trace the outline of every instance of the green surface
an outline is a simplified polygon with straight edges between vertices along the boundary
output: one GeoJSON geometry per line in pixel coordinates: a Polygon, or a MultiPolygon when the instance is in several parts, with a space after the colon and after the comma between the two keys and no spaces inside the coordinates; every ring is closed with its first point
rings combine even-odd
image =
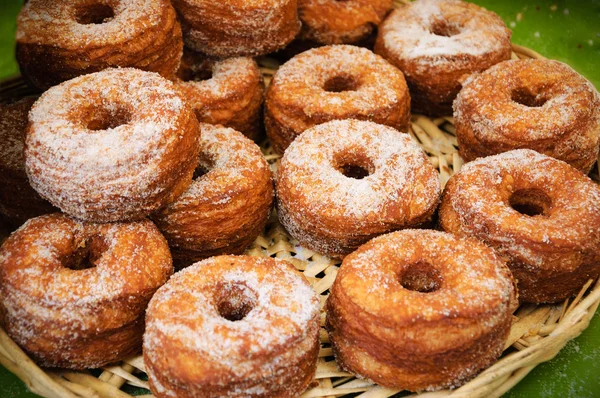
{"type": "MultiPolygon", "coordinates": [[[[508,1],[478,0],[474,2],[498,13],[512,30],[514,42],[531,48],[550,58],[557,59],[569,64],[600,88],[600,0],[586,1],[508,1]]],[[[597,313],[588,329],[579,337],[570,343],[551,361],[540,365],[505,396],[513,398],[558,397],[600,397],[600,315],[597,313]]],[[[21,4],[21,0],[0,0],[0,79],[15,75],[18,70],[13,57],[15,17],[21,4]]],[[[21,382],[0,365],[0,397],[36,397],[27,391],[21,382]]]]}

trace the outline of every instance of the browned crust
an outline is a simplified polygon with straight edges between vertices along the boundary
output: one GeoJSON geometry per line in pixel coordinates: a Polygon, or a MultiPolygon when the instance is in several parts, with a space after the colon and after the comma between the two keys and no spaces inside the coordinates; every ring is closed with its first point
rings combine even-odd
{"type": "Polygon", "coordinates": [[[370,379],[385,387],[417,391],[459,386],[493,363],[501,354],[511,326],[512,312],[516,307],[516,290],[509,271],[492,250],[473,240],[459,240],[448,234],[430,231],[409,230],[381,236],[369,242],[345,258],[327,301],[327,326],[336,358],[341,367],[362,377],[370,379]],[[431,293],[415,293],[404,289],[398,280],[385,282],[380,276],[390,267],[401,275],[405,267],[420,261],[431,264],[441,272],[441,288],[431,293]],[[457,272],[469,272],[476,262],[486,265],[484,273],[476,276],[483,281],[498,280],[505,292],[496,291],[489,297],[490,291],[481,289],[479,299],[471,301],[463,299],[464,290],[473,288],[457,285],[443,268],[459,266],[465,269],[457,272]],[[376,285],[380,291],[376,298],[358,294],[368,292],[371,285],[376,285]],[[378,272],[367,271],[360,273],[365,261],[371,262],[378,272]],[[359,280],[365,289],[354,289],[350,294],[346,289],[359,280]],[[436,294],[447,294],[446,299],[435,299],[436,294]],[[450,285],[453,293],[442,292],[450,285]],[[455,257],[466,257],[457,263],[455,257]],[[449,251],[455,254],[448,258],[449,251]]]}
{"type": "Polygon", "coordinates": [[[503,62],[468,81],[458,96],[454,104],[455,123],[460,155],[467,162],[482,157],[521,148],[528,148],[564,161],[585,173],[589,172],[597,160],[600,143],[600,96],[588,81],[565,64],[550,60],[518,60],[503,62]],[[533,99],[542,99],[543,105],[526,106],[515,102],[512,96],[517,92],[521,92],[533,99]],[[565,114],[569,115],[568,119],[563,118],[565,114]]]}
{"type": "MultiPolygon", "coordinates": [[[[440,208],[440,224],[443,229],[460,236],[473,236],[492,247],[506,260],[518,283],[520,301],[538,303],[559,302],[575,295],[587,280],[597,278],[600,273],[600,210],[594,198],[600,198],[600,188],[580,172],[567,164],[542,155],[542,160],[532,160],[528,166],[512,166],[507,161],[505,166],[491,163],[494,159],[517,152],[513,151],[476,161],[477,165],[464,170],[452,177],[446,186],[440,208]],[[538,189],[550,198],[552,204],[547,215],[539,215],[531,217],[511,210],[509,203],[512,193],[524,189],[538,189]],[[498,176],[496,180],[481,175],[480,170],[497,166],[498,176]],[[528,182],[528,176],[541,172],[548,177],[536,184],[528,182]],[[480,196],[468,187],[481,187],[486,195],[480,196]],[[474,204],[483,206],[478,211],[474,204]]],[[[527,150],[518,150],[522,152],[535,153],[527,150]]]]}
{"type": "Polygon", "coordinates": [[[392,0],[352,0],[343,2],[332,0],[327,1],[319,0],[299,0],[298,9],[300,19],[303,25],[300,37],[306,40],[312,40],[318,43],[327,44],[353,44],[369,36],[392,8],[392,0]]]}
{"type": "MultiPolygon", "coordinates": [[[[217,363],[214,354],[207,354],[192,345],[187,345],[170,335],[165,335],[162,328],[156,326],[162,323],[163,327],[171,326],[174,319],[166,320],[165,316],[169,303],[163,301],[160,291],[149,306],[146,322],[148,332],[144,338],[144,361],[149,377],[149,383],[153,394],[160,398],[175,395],[179,397],[211,397],[220,396],[243,397],[296,397],[306,389],[314,377],[320,345],[318,336],[320,328],[316,293],[314,297],[314,312],[302,331],[292,325],[284,336],[274,335],[278,342],[271,344],[266,348],[257,352],[249,351],[246,358],[251,365],[233,364],[233,369],[222,363],[217,363]]],[[[172,279],[166,287],[181,283],[174,294],[184,296],[181,292],[181,287],[188,285],[210,303],[214,300],[214,286],[223,280],[223,275],[232,272],[244,274],[250,272],[262,279],[262,273],[283,272],[298,273],[290,263],[279,262],[283,267],[275,263],[275,259],[244,256],[217,256],[198,264],[204,267],[196,269],[188,268],[180,273],[178,279],[172,279]],[[202,270],[206,270],[203,276],[197,276],[202,270]]],[[[182,325],[193,326],[194,319],[181,321],[182,325]]],[[[227,333],[228,325],[221,326],[218,333],[227,333]]],[[[216,316],[211,313],[201,313],[198,318],[216,316]]],[[[182,309],[189,305],[186,300],[181,300],[182,309]]],[[[293,285],[286,285],[281,288],[294,289],[293,285]]],[[[288,279],[282,277],[280,283],[287,283],[288,279]]],[[[290,319],[285,322],[294,325],[290,319]]],[[[250,341],[254,336],[247,336],[250,341]]],[[[290,302],[285,305],[295,305],[290,302]]],[[[215,335],[209,338],[219,338],[215,335]]]]}
{"type": "Polygon", "coordinates": [[[378,54],[400,69],[405,75],[411,96],[411,108],[413,113],[420,113],[436,116],[452,114],[452,103],[461,88],[461,80],[474,72],[479,72],[487,69],[492,65],[511,58],[510,32],[498,16],[474,4],[466,2],[441,2],[439,7],[454,19],[450,23],[461,26],[473,18],[474,12],[486,20],[488,24],[504,26],[506,34],[497,42],[502,44],[500,49],[486,52],[482,55],[463,53],[455,55],[425,56],[420,60],[397,55],[393,48],[397,44],[386,42],[383,36],[394,30],[393,19],[412,18],[410,9],[419,7],[419,2],[415,4],[394,10],[380,26],[374,50],[378,54]],[[431,63],[425,67],[419,63],[424,61],[431,63]]]}
{"type": "MultiPolygon", "coordinates": [[[[45,92],[32,108],[31,113],[39,116],[28,125],[25,153],[27,173],[34,189],[62,211],[79,219],[96,222],[105,222],[142,219],[152,212],[173,201],[189,187],[195,169],[198,163],[198,142],[200,131],[199,124],[193,112],[177,92],[174,84],[153,73],[149,73],[130,68],[107,70],[79,77],[54,87],[45,92]],[[96,174],[88,170],[85,189],[81,189],[82,172],[72,177],[73,165],[64,156],[78,157],[71,145],[74,139],[64,140],[61,155],[48,151],[42,142],[47,134],[52,134],[53,118],[67,119],[83,140],[89,129],[85,124],[86,119],[98,117],[88,109],[102,109],[116,106],[131,115],[131,120],[125,122],[124,136],[135,141],[143,132],[136,128],[136,124],[154,120],[156,130],[151,137],[156,141],[141,150],[148,154],[142,161],[134,152],[131,157],[137,160],[115,164],[113,169],[104,170],[104,174],[96,174]],[[131,87],[138,87],[142,90],[153,90],[155,96],[162,96],[166,103],[149,102],[139,105],[142,100],[131,87]],[[72,108],[69,114],[52,113],[53,101],[72,108]],[[128,79],[138,82],[149,81],[156,86],[125,85],[128,79]],[[159,124],[155,123],[162,113],[169,113],[167,122],[159,124]],[[85,98],[70,95],[71,89],[86,92],[85,98]],[[55,179],[68,174],[71,180],[60,183],[55,179]],[[152,153],[155,145],[162,146],[158,156],[152,153]],[[103,85],[110,90],[98,91],[96,85],[103,85]],[[163,91],[158,91],[158,85],[163,85],[163,91]],[[147,173],[145,178],[140,177],[140,173],[147,173]],[[157,170],[150,176],[150,170],[157,170]],[[128,91],[120,89],[128,86],[128,91]],[[130,187],[136,187],[126,193],[130,187]]],[[[119,148],[108,148],[114,154],[119,154],[119,148]]],[[[123,153],[132,152],[132,148],[123,148],[123,153]]],[[[108,116],[100,114],[105,119],[113,120],[108,116]]]]}
{"type": "Polygon", "coordinates": [[[298,33],[301,25],[297,15],[297,0],[285,0],[254,2],[248,2],[244,0],[238,0],[223,2],[208,0],[174,0],[173,4],[181,18],[185,44],[196,51],[215,57],[224,58],[238,56],[256,56],[270,53],[286,46],[298,33]]]}
{"type": "Polygon", "coordinates": [[[153,294],[172,274],[171,258],[166,241],[150,221],[125,224],[84,224],[57,213],[32,219],[10,236],[2,247],[0,266],[0,310],[2,325],[10,336],[41,366],[80,369],[96,368],[126,357],[140,351],[145,308],[153,294]],[[90,259],[84,259],[83,266],[90,262],[96,266],[88,269],[74,270],[65,267],[82,247],[90,251],[90,259]],[[103,281],[103,273],[110,273],[114,279],[112,283],[103,281]],[[50,257],[40,255],[40,251],[52,253],[50,257]],[[110,241],[113,236],[119,236],[118,241],[110,241]],[[108,289],[98,294],[98,288],[108,289]]]}
{"type": "Polygon", "coordinates": [[[254,141],[258,141],[264,137],[264,133],[262,121],[262,106],[264,99],[264,83],[262,75],[255,61],[248,59],[242,62],[236,59],[222,60],[207,58],[198,53],[186,49],[178,75],[177,87],[195,111],[197,117],[200,122],[229,127],[240,132],[254,141]],[[187,80],[190,74],[211,75],[210,79],[196,82],[187,80]],[[226,78],[215,76],[221,68],[227,68],[226,78]],[[235,64],[240,68],[232,72],[228,69],[236,68],[235,64]],[[217,87],[213,87],[216,83],[217,87]]]}
{"type": "MultiPolygon", "coordinates": [[[[40,90],[45,90],[55,85],[78,76],[95,72],[112,67],[133,67],[147,71],[156,72],[168,79],[173,79],[179,66],[183,47],[181,28],[175,10],[167,0],[160,0],[164,2],[161,10],[160,23],[153,28],[147,28],[142,25],[138,27],[139,31],[133,40],[107,46],[98,46],[93,43],[81,44],[75,47],[62,47],[40,41],[30,41],[26,39],[17,39],[16,56],[21,72],[28,82],[40,90]]],[[[45,7],[58,7],[54,2],[39,2],[39,8],[41,12],[45,7]]],[[[96,5],[96,0],[80,0],[78,6],[82,8],[85,4],[96,5]]],[[[19,24],[18,30],[27,31],[36,27],[19,24]]]]}
{"type": "Polygon", "coordinates": [[[266,131],[275,152],[282,154],[292,141],[305,130],[313,126],[335,119],[349,119],[366,120],[390,126],[402,132],[407,132],[410,119],[410,98],[404,76],[383,59],[368,50],[352,46],[328,46],[312,49],[298,55],[283,65],[275,75],[267,90],[264,115],[266,131]],[[325,88],[326,81],[337,77],[344,78],[348,77],[360,83],[355,94],[350,94],[355,98],[367,90],[363,97],[364,102],[352,106],[347,94],[353,90],[337,93],[327,92],[325,88]],[[394,92],[394,98],[385,102],[376,92],[376,86],[383,83],[394,92]],[[342,75],[336,72],[341,65],[348,64],[343,57],[352,58],[354,67],[342,75]],[[308,76],[306,81],[295,80],[294,75],[308,76]],[[326,102],[335,96],[337,103],[326,102]],[[292,73],[292,78],[287,76],[292,73]]]}
{"type": "Polygon", "coordinates": [[[174,202],[151,216],[168,240],[177,268],[183,267],[200,260],[220,254],[241,254],[256,238],[265,226],[273,206],[274,189],[271,172],[257,145],[236,131],[218,126],[203,125],[203,134],[200,140],[200,165],[209,171],[195,180],[189,190],[174,202]],[[220,165],[219,157],[239,156],[239,160],[220,165]],[[195,186],[203,186],[202,190],[197,190],[195,186]]]}

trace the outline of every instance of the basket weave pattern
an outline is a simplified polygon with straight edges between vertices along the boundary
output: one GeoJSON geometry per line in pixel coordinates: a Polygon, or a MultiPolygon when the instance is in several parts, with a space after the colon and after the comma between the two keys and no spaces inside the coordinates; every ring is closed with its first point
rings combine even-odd
{"type": "MultiPolygon", "coordinates": [[[[492,366],[458,389],[421,394],[419,397],[499,397],[524,377],[539,363],[550,360],[572,339],[578,336],[588,325],[600,302],[600,282],[593,283],[590,279],[576,298],[557,305],[522,305],[516,312],[504,355],[492,366]]],[[[89,372],[82,372],[40,369],[0,328],[0,363],[26,383],[32,392],[48,398],[77,397],[131,397],[121,389],[126,385],[148,389],[143,361],[141,355],[125,360],[120,363],[105,367],[97,377],[89,372]]],[[[280,225],[274,213],[267,226],[246,253],[253,256],[270,256],[287,260],[294,264],[306,277],[320,296],[322,309],[338,270],[340,263],[303,248],[280,225]]],[[[364,398],[378,398],[394,396],[398,391],[380,387],[367,380],[356,379],[352,374],[338,370],[326,332],[322,328],[320,338],[322,343],[315,380],[301,397],[338,397],[350,394],[364,398]]],[[[433,164],[439,171],[442,185],[461,168],[463,162],[457,151],[457,143],[452,116],[432,119],[418,114],[412,117],[410,136],[424,148],[433,164]]],[[[22,80],[16,79],[1,85],[0,96],[5,98],[21,96],[29,93],[22,80]]],[[[262,57],[259,61],[267,85],[278,66],[274,60],[262,57]]],[[[513,44],[513,59],[543,57],[528,49],[513,44]]],[[[261,149],[275,172],[279,158],[266,143],[261,149]]],[[[591,177],[599,183],[597,164],[591,177]]],[[[0,243],[7,235],[0,230],[0,243]]],[[[323,312],[321,319],[322,325],[326,316],[323,312]]]]}

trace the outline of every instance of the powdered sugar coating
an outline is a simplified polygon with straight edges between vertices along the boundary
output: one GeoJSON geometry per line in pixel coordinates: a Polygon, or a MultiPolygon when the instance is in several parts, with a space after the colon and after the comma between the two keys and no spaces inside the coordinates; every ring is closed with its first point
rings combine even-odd
{"type": "Polygon", "coordinates": [[[117,46],[138,36],[140,29],[150,29],[157,28],[163,21],[161,17],[165,6],[165,0],[121,0],[113,1],[105,0],[93,2],[86,0],[57,1],[53,0],[30,0],[21,9],[18,19],[17,41],[23,43],[32,43],[43,44],[66,49],[75,49],[85,46],[117,46]],[[77,12],[93,5],[108,4],[113,11],[114,16],[102,23],[81,24],[76,19],[77,12]]]}
{"type": "Polygon", "coordinates": [[[64,211],[77,217],[106,221],[143,216],[164,205],[173,189],[191,174],[197,163],[199,129],[193,113],[176,92],[174,85],[157,74],[125,68],[107,70],[74,79],[46,91],[34,105],[29,115],[30,123],[27,136],[25,154],[27,172],[34,189],[64,211]],[[110,122],[124,122],[116,127],[106,126],[90,130],[91,124],[110,122]]]}
{"type": "Polygon", "coordinates": [[[210,0],[174,0],[173,4],[181,18],[186,46],[202,53],[221,58],[240,56],[256,56],[272,52],[283,47],[293,39],[300,29],[300,22],[297,15],[297,0],[232,0],[225,2],[217,2],[210,0]]]}
{"type": "Polygon", "coordinates": [[[319,311],[319,302],[315,293],[305,279],[289,264],[279,260],[241,256],[219,256],[197,263],[176,274],[153,298],[149,306],[144,341],[144,357],[147,367],[151,369],[150,382],[161,396],[174,396],[173,386],[185,386],[189,383],[206,394],[215,388],[229,396],[248,396],[251,391],[258,394],[262,391],[276,391],[282,387],[275,384],[277,377],[287,371],[283,369],[304,356],[305,352],[296,352],[299,347],[309,348],[317,342],[319,311]],[[242,319],[235,321],[226,319],[219,311],[219,297],[234,300],[228,293],[232,286],[243,289],[242,299],[253,296],[253,306],[242,319]],[[165,350],[169,350],[167,355],[184,363],[192,360],[196,366],[177,372],[178,363],[164,362],[165,350]],[[152,373],[159,364],[166,367],[160,368],[161,376],[152,373]],[[154,379],[160,379],[158,385],[154,384],[154,379]]]}
{"type": "Polygon", "coordinates": [[[120,358],[119,353],[132,354],[138,347],[141,329],[133,333],[139,337],[131,341],[113,335],[110,350],[99,352],[90,347],[104,342],[107,337],[134,326],[139,320],[151,295],[172,274],[172,264],[166,241],[150,221],[134,223],[92,224],[81,223],[59,213],[31,219],[9,237],[0,251],[0,302],[6,315],[5,326],[10,336],[44,365],[78,368],[97,367],[120,358]],[[68,268],[74,260],[74,253],[81,249],[92,253],[83,257],[84,264],[92,267],[79,270],[68,268]]]}
{"type": "Polygon", "coordinates": [[[510,38],[510,32],[498,16],[486,10],[459,0],[418,0],[407,6],[394,11],[386,20],[382,38],[386,45],[396,57],[408,60],[417,65],[417,70],[424,70],[433,66],[441,68],[447,67],[460,60],[461,55],[469,55],[481,57],[500,50],[510,38]],[[433,33],[436,26],[443,24],[444,28],[450,30],[452,34],[446,35],[433,33]]]}
{"type": "Polygon", "coordinates": [[[182,79],[175,84],[195,112],[200,122],[222,125],[236,129],[252,139],[256,139],[260,134],[260,120],[262,116],[261,110],[264,94],[264,85],[262,75],[257,64],[252,58],[244,57],[238,57],[221,60],[202,58],[201,54],[196,54],[186,50],[178,76],[182,79]],[[195,80],[196,76],[203,77],[207,75],[211,77],[205,80],[195,80]]]}
{"type": "Polygon", "coordinates": [[[531,59],[502,62],[479,74],[471,76],[465,83],[454,104],[454,113],[461,156],[468,161],[481,156],[486,156],[518,148],[530,148],[565,161],[585,172],[589,171],[597,159],[600,142],[600,95],[593,85],[567,65],[557,61],[531,59]]]}
{"type": "Polygon", "coordinates": [[[410,91],[412,112],[443,116],[452,112],[452,102],[460,90],[462,80],[472,73],[482,71],[497,63],[511,58],[510,32],[499,16],[474,4],[458,0],[418,0],[406,6],[394,10],[380,26],[375,46],[375,51],[401,70],[405,74],[410,91]]]}
{"type": "Polygon", "coordinates": [[[447,233],[428,230],[404,230],[377,237],[345,258],[327,301],[327,325],[338,362],[345,368],[369,378],[384,386],[414,391],[439,389],[444,387],[461,385],[483,368],[494,362],[501,353],[511,324],[511,315],[517,305],[515,284],[507,267],[491,249],[474,240],[457,238],[447,233]],[[414,266],[434,269],[439,278],[439,287],[427,292],[405,288],[404,279],[414,266]]]}
{"type": "Polygon", "coordinates": [[[273,188],[272,176],[267,162],[256,144],[233,129],[217,126],[202,124],[202,135],[199,142],[200,152],[200,166],[206,173],[194,179],[188,190],[171,203],[151,216],[168,240],[175,258],[193,259],[197,261],[212,255],[227,253],[239,253],[256,238],[264,226],[272,208],[273,188]]]}
{"type": "Polygon", "coordinates": [[[295,140],[284,154],[278,174],[278,209],[281,221],[291,234],[306,246],[330,253],[347,252],[344,248],[346,239],[353,237],[361,242],[354,242],[357,246],[365,242],[374,235],[426,221],[438,204],[441,188],[438,176],[420,147],[407,136],[389,127],[369,122],[353,120],[333,121],[316,126],[306,131],[295,140]],[[351,164],[357,155],[371,173],[367,177],[360,179],[347,177],[340,171],[339,156],[351,164]],[[338,239],[326,244],[315,242],[315,229],[338,239]]]}
{"type": "Polygon", "coordinates": [[[599,273],[598,256],[600,245],[600,187],[584,175],[563,162],[527,149],[521,149],[479,159],[466,165],[450,180],[445,192],[440,212],[441,225],[446,230],[461,235],[474,236],[491,246],[506,259],[519,280],[522,297],[526,300],[554,301],[561,300],[577,292],[581,284],[599,273]],[[520,213],[510,205],[514,192],[533,192],[548,198],[548,203],[541,214],[532,216],[520,213]],[[553,287],[544,286],[544,280],[552,281],[552,278],[559,278],[561,282],[553,282],[553,287]],[[562,293],[551,291],[559,287],[562,293]]]}
{"type": "Polygon", "coordinates": [[[353,118],[363,120],[368,120],[391,126],[403,132],[407,132],[410,115],[408,90],[402,73],[387,62],[367,49],[348,45],[335,45],[312,49],[296,56],[280,67],[275,74],[267,92],[265,115],[267,131],[276,151],[282,152],[296,136],[312,126],[332,120],[353,118]],[[349,85],[338,92],[336,88],[330,89],[326,86],[339,79],[349,85]]]}
{"type": "Polygon", "coordinates": [[[344,1],[328,0],[298,0],[299,16],[303,24],[301,38],[313,40],[319,43],[330,44],[354,43],[368,36],[392,8],[392,0],[348,0],[344,1]]]}

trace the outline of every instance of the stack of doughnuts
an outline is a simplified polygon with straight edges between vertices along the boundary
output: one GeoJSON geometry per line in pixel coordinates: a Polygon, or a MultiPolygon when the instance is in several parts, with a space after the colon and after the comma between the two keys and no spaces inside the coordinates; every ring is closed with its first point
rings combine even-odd
{"type": "Polygon", "coordinates": [[[108,1],[86,0],[29,0],[23,7],[18,18],[16,55],[23,76],[36,87],[43,90],[74,77],[112,67],[131,67],[157,72],[167,78],[172,78],[178,69],[183,45],[180,25],[177,20],[175,11],[168,0],[116,0],[108,1]]]}
{"type": "Polygon", "coordinates": [[[410,98],[403,74],[383,59],[366,49],[347,45],[338,45],[311,49],[293,58],[278,69],[267,91],[265,106],[265,122],[266,132],[276,153],[283,153],[293,140],[305,130],[318,124],[337,119],[352,119],[367,120],[393,127],[407,133],[410,116],[410,98]]]}
{"type": "Polygon", "coordinates": [[[401,70],[405,74],[411,94],[413,112],[434,115],[443,115],[451,113],[453,101],[461,88],[461,80],[474,72],[482,71],[499,62],[510,59],[511,53],[510,37],[511,33],[499,16],[474,4],[458,0],[417,0],[409,5],[393,11],[381,25],[375,46],[375,51],[401,70]]]}
{"type": "Polygon", "coordinates": [[[496,14],[460,0],[419,0],[390,12],[392,1],[272,0],[117,0],[29,0],[18,17],[17,58],[23,75],[42,95],[0,107],[0,215],[18,228],[0,248],[0,326],[41,366],[80,369],[103,366],[143,351],[150,389],[156,397],[262,397],[299,395],[314,381],[322,320],[340,368],[389,388],[418,391],[460,386],[496,360],[503,350],[518,302],[553,303],[574,296],[588,280],[600,276],[600,188],[584,175],[592,168],[600,149],[600,95],[585,79],[558,61],[511,60],[510,32],[496,14]],[[290,264],[278,259],[241,256],[264,229],[276,203],[276,215],[295,245],[344,261],[326,302],[290,264]],[[412,112],[449,117],[454,109],[459,152],[467,163],[443,188],[438,173],[410,134],[412,112]],[[255,57],[282,49],[296,37],[323,45],[296,55],[276,70],[267,90],[255,57]],[[270,141],[267,160],[256,143],[265,133],[270,141]],[[373,49],[349,45],[376,35],[373,49]]]}
{"type": "Polygon", "coordinates": [[[248,57],[237,57],[220,60],[203,57],[199,54],[186,49],[178,74],[177,88],[194,110],[200,122],[230,127],[240,132],[255,141],[263,137],[262,128],[262,109],[264,84],[262,75],[255,61],[248,57]]]}
{"type": "Polygon", "coordinates": [[[296,0],[233,0],[224,2],[209,0],[173,0],[173,4],[180,16],[186,45],[196,51],[215,57],[256,56],[266,54],[282,48],[294,38],[300,29],[296,0]]]}
{"type": "Polygon", "coordinates": [[[567,65],[553,60],[524,59],[503,62],[467,80],[454,103],[454,115],[460,155],[466,161],[519,148],[528,148],[564,161],[587,174],[597,160],[600,146],[600,96],[592,84],[567,65]]]}

